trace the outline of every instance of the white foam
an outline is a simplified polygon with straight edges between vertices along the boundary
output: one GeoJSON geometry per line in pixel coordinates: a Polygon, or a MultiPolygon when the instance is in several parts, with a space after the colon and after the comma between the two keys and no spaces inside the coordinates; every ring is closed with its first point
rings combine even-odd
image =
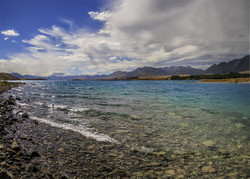
{"type": "Polygon", "coordinates": [[[23,103],[16,101],[17,104],[21,106],[31,106],[29,104],[23,103]]]}
{"type": "Polygon", "coordinates": [[[83,112],[89,110],[89,108],[84,108],[76,107],[72,107],[74,108],[68,109],[72,112],[83,112]]]}
{"type": "Polygon", "coordinates": [[[66,109],[69,107],[65,105],[52,104],[48,104],[50,105],[47,105],[47,107],[57,109],[66,109]]]}
{"type": "Polygon", "coordinates": [[[40,106],[43,106],[45,104],[41,102],[34,102],[34,104],[36,104],[40,106]]]}
{"type": "Polygon", "coordinates": [[[113,143],[115,143],[119,144],[120,143],[116,140],[104,134],[99,133],[95,132],[90,132],[90,129],[82,125],[76,126],[72,124],[61,124],[53,122],[43,118],[40,118],[32,116],[31,118],[40,122],[43,123],[47,124],[53,127],[61,128],[63,129],[72,131],[77,132],[88,138],[91,138],[96,140],[97,141],[105,141],[113,143]]]}

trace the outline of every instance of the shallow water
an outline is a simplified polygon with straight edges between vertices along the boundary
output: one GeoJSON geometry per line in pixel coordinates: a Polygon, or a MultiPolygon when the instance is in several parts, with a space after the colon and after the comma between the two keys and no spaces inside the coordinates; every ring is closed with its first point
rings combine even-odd
{"type": "Polygon", "coordinates": [[[106,141],[119,144],[123,144],[139,148],[146,151],[157,150],[173,150],[177,152],[193,151],[197,151],[207,147],[224,149],[236,152],[244,152],[249,147],[250,105],[250,84],[206,83],[195,83],[188,81],[25,81],[27,84],[11,90],[11,94],[21,98],[18,106],[24,111],[28,112],[32,119],[57,127],[77,132],[87,137],[92,138],[98,141],[106,141]]]}

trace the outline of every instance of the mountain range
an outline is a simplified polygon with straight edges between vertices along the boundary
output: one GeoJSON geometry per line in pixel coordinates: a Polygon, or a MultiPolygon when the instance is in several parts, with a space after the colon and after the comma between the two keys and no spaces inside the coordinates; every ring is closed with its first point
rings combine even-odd
{"type": "Polygon", "coordinates": [[[248,55],[240,59],[236,59],[229,62],[228,63],[224,62],[219,64],[215,64],[208,68],[205,72],[207,74],[224,74],[232,72],[241,72],[250,70],[250,66],[249,62],[250,60],[250,56],[248,55]]]}
{"type": "Polygon", "coordinates": [[[249,64],[250,60],[250,56],[248,55],[240,59],[235,59],[231,61],[227,62],[223,62],[218,64],[215,64],[211,66],[207,69],[206,70],[198,69],[188,66],[175,66],[155,68],[153,67],[141,67],[129,72],[123,71],[116,71],[108,75],[81,75],[75,76],[73,75],[65,76],[62,74],[54,74],[50,76],[46,77],[41,76],[25,75],[21,75],[17,73],[11,73],[11,75],[17,78],[24,79],[35,79],[58,80],[85,80],[108,79],[122,79],[138,77],[151,77],[175,75],[190,75],[213,74],[226,74],[232,72],[239,72],[248,71],[250,70],[250,66],[249,64]]]}

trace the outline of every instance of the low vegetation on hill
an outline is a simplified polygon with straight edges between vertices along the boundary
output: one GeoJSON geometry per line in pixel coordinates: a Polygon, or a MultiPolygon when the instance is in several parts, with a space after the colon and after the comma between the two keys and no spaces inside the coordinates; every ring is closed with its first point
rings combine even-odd
{"type": "Polygon", "coordinates": [[[19,80],[19,78],[13,76],[7,73],[0,73],[0,80],[19,80]]]}
{"type": "Polygon", "coordinates": [[[16,83],[4,81],[2,82],[0,82],[0,94],[1,94],[6,91],[7,91],[12,88],[15,87],[20,86],[18,85],[22,85],[22,83],[16,83]]]}
{"type": "Polygon", "coordinates": [[[220,74],[204,75],[192,75],[178,76],[180,75],[171,76],[170,80],[193,80],[210,79],[220,79],[237,78],[248,78],[250,77],[249,74],[245,74],[235,73],[232,72],[228,74],[220,74]]]}

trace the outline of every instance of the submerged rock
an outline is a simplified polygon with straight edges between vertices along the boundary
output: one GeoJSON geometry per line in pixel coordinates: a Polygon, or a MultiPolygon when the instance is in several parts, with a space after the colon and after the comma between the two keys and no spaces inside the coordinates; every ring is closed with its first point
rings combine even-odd
{"type": "Polygon", "coordinates": [[[206,166],[202,167],[202,172],[207,173],[214,173],[215,171],[215,169],[210,166],[206,166]]]}
{"type": "Polygon", "coordinates": [[[58,152],[64,153],[64,148],[58,148],[58,152]]]}
{"type": "Polygon", "coordinates": [[[167,169],[166,174],[171,176],[175,175],[175,171],[173,170],[168,170],[167,169]]]}
{"type": "Polygon", "coordinates": [[[119,177],[123,176],[126,176],[126,172],[122,170],[114,169],[116,170],[111,171],[113,172],[108,173],[109,176],[121,176],[119,177]]]}
{"type": "Polygon", "coordinates": [[[4,145],[2,144],[0,144],[0,150],[4,149],[4,145]]]}
{"type": "Polygon", "coordinates": [[[207,140],[209,141],[203,141],[205,142],[201,143],[207,147],[214,147],[216,143],[213,141],[211,140],[207,140]]]}
{"type": "Polygon", "coordinates": [[[119,129],[114,132],[116,133],[129,133],[129,131],[124,129],[119,129]]]}
{"type": "Polygon", "coordinates": [[[143,173],[141,172],[135,172],[134,171],[133,176],[140,177],[144,176],[143,175],[143,173]]]}
{"type": "Polygon", "coordinates": [[[140,117],[136,116],[137,115],[132,115],[131,118],[132,120],[136,120],[136,121],[140,120],[140,117]]]}

